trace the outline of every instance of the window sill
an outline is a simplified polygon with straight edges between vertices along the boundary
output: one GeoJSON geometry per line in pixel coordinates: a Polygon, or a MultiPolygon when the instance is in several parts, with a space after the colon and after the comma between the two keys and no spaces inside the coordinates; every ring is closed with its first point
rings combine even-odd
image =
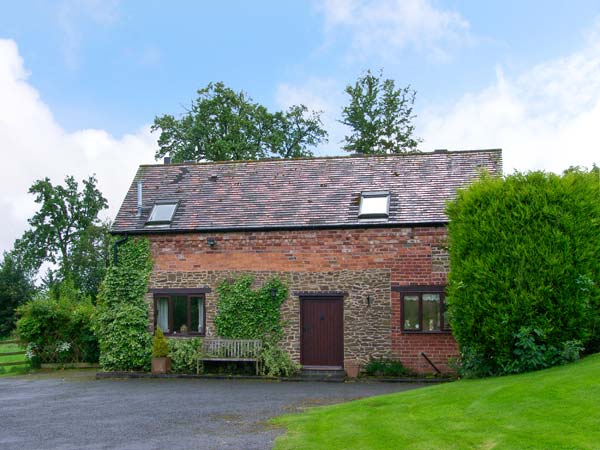
{"type": "Polygon", "coordinates": [[[410,330],[401,330],[402,335],[403,334],[418,334],[416,335],[424,334],[439,334],[444,335],[451,334],[451,330],[428,331],[410,330]]]}
{"type": "Polygon", "coordinates": [[[206,333],[164,333],[165,337],[170,338],[181,338],[200,337],[204,337],[206,333]]]}

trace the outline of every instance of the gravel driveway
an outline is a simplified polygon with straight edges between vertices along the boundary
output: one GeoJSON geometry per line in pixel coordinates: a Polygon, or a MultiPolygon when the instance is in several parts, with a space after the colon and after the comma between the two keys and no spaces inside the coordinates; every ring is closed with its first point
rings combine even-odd
{"type": "Polygon", "coordinates": [[[270,448],[276,436],[285,431],[267,424],[267,420],[282,413],[299,411],[305,407],[345,401],[357,398],[417,388],[419,384],[371,383],[274,382],[247,380],[165,379],[95,380],[93,372],[79,371],[68,372],[0,379],[0,448],[5,450],[14,449],[172,449],[176,450],[197,449],[236,449],[245,450],[270,448]]]}

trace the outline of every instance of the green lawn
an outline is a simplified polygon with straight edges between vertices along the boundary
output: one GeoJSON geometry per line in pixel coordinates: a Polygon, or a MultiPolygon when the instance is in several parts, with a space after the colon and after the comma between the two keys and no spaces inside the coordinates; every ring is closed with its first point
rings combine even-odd
{"type": "MultiPolygon", "coordinates": [[[[28,364],[26,365],[0,366],[0,377],[3,376],[20,374],[30,372],[30,365],[28,364]]],[[[3,342],[9,339],[0,339],[0,353],[6,353],[20,351],[25,349],[16,344],[4,344],[3,342]]],[[[25,355],[11,355],[9,356],[0,356],[0,363],[13,362],[19,362],[27,360],[25,355]]]]}
{"type": "Polygon", "coordinates": [[[301,414],[278,417],[273,422],[287,427],[287,433],[276,440],[275,449],[328,449],[436,449],[600,449],[600,353],[569,365],[528,374],[479,380],[464,380],[401,393],[382,396],[331,406],[314,408],[301,414]]]}

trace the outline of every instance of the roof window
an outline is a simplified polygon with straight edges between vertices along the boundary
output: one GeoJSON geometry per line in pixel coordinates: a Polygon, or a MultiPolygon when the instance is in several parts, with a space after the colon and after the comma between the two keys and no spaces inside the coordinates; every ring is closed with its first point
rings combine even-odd
{"type": "Polygon", "coordinates": [[[149,224],[168,224],[171,222],[177,207],[177,202],[157,202],[153,207],[152,211],[148,220],[146,223],[149,224]]]}
{"type": "Polygon", "coordinates": [[[369,192],[362,192],[361,197],[359,213],[359,218],[388,218],[389,214],[389,206],[390,194],[386,191],[373,191],[369,192]]]}

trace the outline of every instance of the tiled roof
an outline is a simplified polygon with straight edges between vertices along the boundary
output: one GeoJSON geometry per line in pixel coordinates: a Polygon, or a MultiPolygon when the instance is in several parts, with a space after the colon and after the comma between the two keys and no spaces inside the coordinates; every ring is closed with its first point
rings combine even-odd
{"type": "Polygon", "coordinates": [[[360,194],[364,191],[390,191],[389,220],[372,222],[391,224],[446,223],[445,203],[453,198],[457,189],[469,184],[484,170],[492,174],[502,174],[501,150],[480,150],[482,151],[439,152],[377,157],[344,157],[216,163],[190,163],[166,165],[144,165],[140,167],[113,224],[114,233],[153,231],[146,223],[155,202],[170,200],[178,201],[178,206],[171,224],[158,229],[183,231],[223,229],[356,226],[371,222],[358,218],[360,194]],[[137,215],[137,181],[142,180],[143,207],[141,217],[137,215]]]}

